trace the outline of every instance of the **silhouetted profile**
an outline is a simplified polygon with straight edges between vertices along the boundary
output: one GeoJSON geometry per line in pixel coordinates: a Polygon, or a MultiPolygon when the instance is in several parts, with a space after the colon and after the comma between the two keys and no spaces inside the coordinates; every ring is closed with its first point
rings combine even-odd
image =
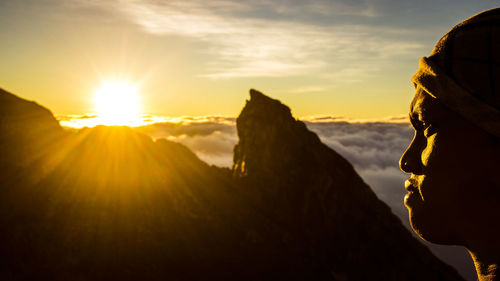
{"type": "Polygon", "coordinates": [[[424,57],[420,60],[419,69],[412,79],[417,91],[410,107],[410,119],[415,131],[414,139],[400,160],[400,166],[403,171],[412,174],[404,184],[409,192],[405,199],[412,227],[419,236],[428,241],[441,244],[463,245],[468,249],[475,263],[479,280],[500,280],[500,177],[498,176],[500,163],[500,8],[481,13],[466,20],[449,31],[437,44],[429,57],[424,57]]]}

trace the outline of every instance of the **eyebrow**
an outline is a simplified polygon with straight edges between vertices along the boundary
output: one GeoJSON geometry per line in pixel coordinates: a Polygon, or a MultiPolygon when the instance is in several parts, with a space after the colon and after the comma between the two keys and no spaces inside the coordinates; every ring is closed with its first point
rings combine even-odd
{"type": "Polygon", "coordinates": [[[424,118],[424,116],[423,112],[413,112],[413,111],[409,113],[409,119],[411,124],[414,129],[418,130],[422,128],[423,126],[423,122],[425,122],[420,119],[424,118]]]}
{"type": "Polygon", "coordinates": [[[414,113],[409,113],[409,119],[411,124],[415,129],[418,125],[418,118],[416,118],[414,113]]]}

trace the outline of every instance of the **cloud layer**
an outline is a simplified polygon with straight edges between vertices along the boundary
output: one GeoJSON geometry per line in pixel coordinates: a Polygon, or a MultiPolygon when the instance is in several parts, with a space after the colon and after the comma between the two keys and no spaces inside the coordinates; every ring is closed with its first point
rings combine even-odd
{"type": "Polygon", "coordinates": [[[235,118],[218,116],[206,116],[204,117],[185,117],[175,120],[151,124],[136,128],[140,131],[149,135],[155,139],[164,138],[182,143],[187,146],[197,154],[199,158],[209,163],[219,166],[232,167],[233,151],[233,147],[238,141],[235,125],[235,118]]]}

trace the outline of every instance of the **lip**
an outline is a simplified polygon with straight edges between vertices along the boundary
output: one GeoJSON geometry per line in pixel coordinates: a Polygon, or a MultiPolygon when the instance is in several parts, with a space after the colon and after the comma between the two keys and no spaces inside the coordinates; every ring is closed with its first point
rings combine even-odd
{"type": "Polygon", "coordinates": [[[418,194],[418,193],[411,191],[407,193],[404,198],[404,204],[407,208],[411,208],[414,207],[420,203],[420,198],[418,194]]]}
{"type": "Polygon", "coordinates": [[[410,178],[405,181],[405,189],[410,192],[416,192],[418,189],[418,185],[417,181],[411,178],[410,178]]]}
{"type": "Polygon", "coordinates": [[[418,183],[415,179],[411,178],[410,178],[405,181],[405,189],[409,192],[405,195],[404,199],[404,203],[406,207],[411,208],[411,206],[413,206],[417,205],[419,200],[418,183]]]}

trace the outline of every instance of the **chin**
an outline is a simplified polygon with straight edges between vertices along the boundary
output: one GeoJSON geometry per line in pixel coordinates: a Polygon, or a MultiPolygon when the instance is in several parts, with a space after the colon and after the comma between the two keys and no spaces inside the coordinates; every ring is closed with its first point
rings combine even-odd
{"type": "Polygon", "coordinates": [[[409,220],[412,228],[417,235],[422,239],[429,242],[437,244],[446,245],[455,245],[460,244],[453,233],[450,229],[449,225],[446,220],[435,215],[431,214],[431,215],[419,212],[420,211],[409,208],[409,220]]]}

